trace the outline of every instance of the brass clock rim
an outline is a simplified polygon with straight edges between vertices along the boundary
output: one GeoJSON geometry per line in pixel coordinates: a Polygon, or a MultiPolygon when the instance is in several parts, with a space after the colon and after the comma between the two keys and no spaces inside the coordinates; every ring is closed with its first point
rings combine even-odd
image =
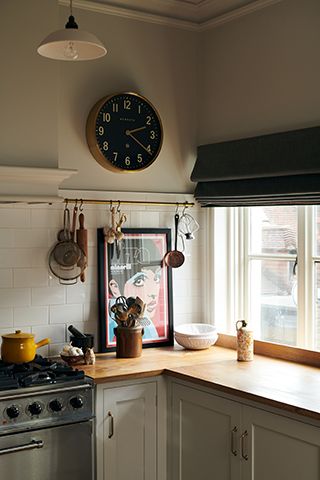
{"type": "Polygon", "coordinates": [[[158,111],[154,106],[151,101],[142,95],[134,92],[120,92],[118,93],[110,94],[98,100],[91,109],[87,118],[86,127],[86,136],[89,149],[95,160],[105,169],[118,173],[134,173],[143,171],[152,165],[159,155],[162,147],[164,133],[161,118],[158,111]],[[114,97],[121,95],[132,95],[141,99],[147,103],[154,111],[156,115],[160,125],[161,137],[158,149],[152,161],[143,167],[131,170],[127,170],[113,165],[111,161],[102,154],[96,139],[95,131],[95,127],[98,115],[101,108],[107,101],[114,97]]]}

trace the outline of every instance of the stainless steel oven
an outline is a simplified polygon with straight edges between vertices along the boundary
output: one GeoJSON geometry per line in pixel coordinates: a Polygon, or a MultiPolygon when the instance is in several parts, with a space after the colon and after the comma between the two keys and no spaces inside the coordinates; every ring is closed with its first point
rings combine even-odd
{"type": "Polygon", "coordinates": [[[94,432],[93,422],[94,388],[92,380],[81,371],[75,371],[69,367],[60,363],[56,364],[45,360],[45,367],[50,366],[50,370],[48,374],[36,367],[36,373],[32,370],[32,377],[15,372],[16,366],[3,376],[3,371],[7,365],[0,363],[0,479],[13,480],[94,480],[94,432]]]}

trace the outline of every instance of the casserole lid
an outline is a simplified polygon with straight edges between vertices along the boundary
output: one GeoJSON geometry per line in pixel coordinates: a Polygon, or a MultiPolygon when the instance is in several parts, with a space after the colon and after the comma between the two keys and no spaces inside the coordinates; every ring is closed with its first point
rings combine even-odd
{"type": "Polygon", "coordinates": [[[13,333],[2,335],[2,338],[11,339],[27,339],[34,338],[34,334],[29,333],[25,333],[20,330],[16,330],[15,333],[13,333]]]}

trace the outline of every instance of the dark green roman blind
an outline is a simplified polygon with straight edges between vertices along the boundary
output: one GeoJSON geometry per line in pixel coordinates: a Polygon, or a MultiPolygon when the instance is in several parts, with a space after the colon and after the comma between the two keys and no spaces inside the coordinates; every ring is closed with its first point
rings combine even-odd
{"type": "Polygon", "coordinates": [[[199,146],[197,150],[197,159],[190,179],[197,183],[194,195],[197,201],[204,207],[225,206],[256,206],[263,205],[316,204],[320,203],[320,127],[313,127],[304,129],[278,133],[249,138],[199,146]]]}

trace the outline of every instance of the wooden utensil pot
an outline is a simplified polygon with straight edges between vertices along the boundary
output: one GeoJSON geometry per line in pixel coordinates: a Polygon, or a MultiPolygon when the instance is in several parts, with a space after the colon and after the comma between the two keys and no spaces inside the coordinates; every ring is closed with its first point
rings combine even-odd
{"type": "Polygon", "coordinates": [[[116,338],[116,354],[117,358],[131,358],[140,357],[142,352],[142,338],[145,330],[141,327],[135,327],[131,328],[118,326],[114,330],[116,338]]]}

